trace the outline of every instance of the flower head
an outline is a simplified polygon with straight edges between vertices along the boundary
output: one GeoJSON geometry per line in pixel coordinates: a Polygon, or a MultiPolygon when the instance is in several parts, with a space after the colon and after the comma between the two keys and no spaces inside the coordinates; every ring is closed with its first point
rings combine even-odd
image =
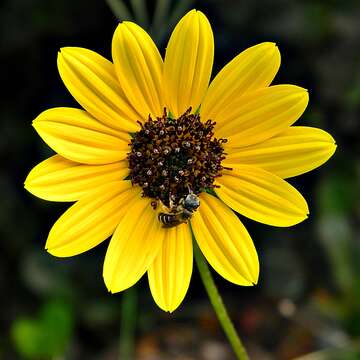
{"type": "Polygon", "coordinates": [[[218,273],[235,284],[250,286],[258,282],[259,264],[254,245],[247,231],[233,211],[259,222],[276,226],[291,226],[304,220],[308,214],[307,203],[297,190],[284,180],[316,168],[329,159],[336,149],[332,136],[319,129],[293,125],[306,109],[309,94],[301,87],[290,85],[270,85],[280,67],[280,54],[274,43],[261,43],[242,52],[223,68],[209,85],[214,55],[214,41],[210,25],[203,12],[192,10],[182,18],[173,31],[163,60],[155,44],[143,29],[131,22],[121,22],[115,31],[112,44],[113,63],[94,52],[81,48],[62,48],[58,57],[58,68],[65,85],[84,110],[72,108],[55,108],[44,111],[33,122],[36,131],[57,154],[36,166],[27,177],[24,187],[37,196],[50,201],[77,201],[57,220],[50,232],[45,248],[52,254],[61,257],[71,256],[87,251],[111,236],[104,263],[103,275],[106,286],[112,293],[124,290],[133,285],[147,272],[152,295],[159,307],[167,311],[175,310],[184,298],[190,282],[193,264],[192,233],[207,260],[218,273]]]}

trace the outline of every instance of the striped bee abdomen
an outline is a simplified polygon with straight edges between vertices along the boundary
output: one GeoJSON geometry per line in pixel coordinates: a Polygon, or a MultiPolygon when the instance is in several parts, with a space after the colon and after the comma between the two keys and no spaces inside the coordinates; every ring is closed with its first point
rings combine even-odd
{"type": "Polygon", "coordinates": [[[166,228],[174,227],[184,222],[181,215],[179,214],[175,214],[159,213],[158,216],[159,221],[163,224],[163,227],[168,227],[166,228]]]}

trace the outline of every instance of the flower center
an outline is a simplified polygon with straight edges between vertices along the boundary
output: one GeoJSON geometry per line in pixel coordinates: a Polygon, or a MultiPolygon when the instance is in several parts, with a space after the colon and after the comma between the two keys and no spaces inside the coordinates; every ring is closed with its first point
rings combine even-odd
{"type": "Polygon", "coordinates": [[[153,119],[149,116],[148,120],[144,123],[140,123],[142,129],[132,135],[130,146],[131,150],[128,154],[130,177],[133,185],[137,184],[143,188],[143,195],[154,199],[152,204],[155,209],[159,200],[166,206],[170,208],[175,208],[184,201],[187,195],[192,193],[197,195],[204,191],[215,187],[214,182],[215,178],[220,177],[222,169],[221,162],[225,157],[223,145],[228,140],[214,138],[214,128],[215,122],[209,120],[201,122],[199,114],[190,114],[191,108],[177,119],[171,118],[165,108],[163,116],[153,119]]]}

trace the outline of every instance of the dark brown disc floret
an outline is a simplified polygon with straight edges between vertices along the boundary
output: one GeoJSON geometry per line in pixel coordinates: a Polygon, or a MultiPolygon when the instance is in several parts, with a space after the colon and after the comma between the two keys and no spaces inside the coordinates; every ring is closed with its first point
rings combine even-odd
{"type": "Polygon", "coordinates": [[[153,119],[149,116],[146,122],[140,124],[141,130],[132,135],[130,146],[131,150],[128,154],[130,177],[133,185],[137,184],[142,187],[144,196],[159,200],[166,206],[170,206],[170,198],[175,206],[190,192],[197,194],[215,187],[214,179],[221,176],[221,171],[225,168],[220,164],[225,157],[223,145],[227,140],[214,138],[214,128],[215,122],[209,120],[201,122],[199,114],[191,114],[191,108],[177,119],[170,117],[165,108],[163,116],[153,119]]]}

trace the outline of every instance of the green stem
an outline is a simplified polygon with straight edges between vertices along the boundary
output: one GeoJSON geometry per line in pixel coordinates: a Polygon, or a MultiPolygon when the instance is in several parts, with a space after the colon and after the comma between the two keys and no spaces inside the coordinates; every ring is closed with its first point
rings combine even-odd
{"type": "Polygon", "coordinates": [[[195,259],[201,278],[209,297],[216,314],[221,325],[230,343],[233,350],[236,355],[237,359],[242,360],[247,360],[249,359],[246,351],[241,341],[229,316],[220,294],[216,286],[210,271],[208,265],[197,244],[194,240],[194,251],[195,259]]]}
{"type": "Polygon", "coordinates": [[[119,360],[129,360],[134,359],[134,338],[136,326],[137,304],[137,296],[135,286],[125,291],[122,297],[121,312],[121,327],[120,331],[119,354],[119,360]]]}

